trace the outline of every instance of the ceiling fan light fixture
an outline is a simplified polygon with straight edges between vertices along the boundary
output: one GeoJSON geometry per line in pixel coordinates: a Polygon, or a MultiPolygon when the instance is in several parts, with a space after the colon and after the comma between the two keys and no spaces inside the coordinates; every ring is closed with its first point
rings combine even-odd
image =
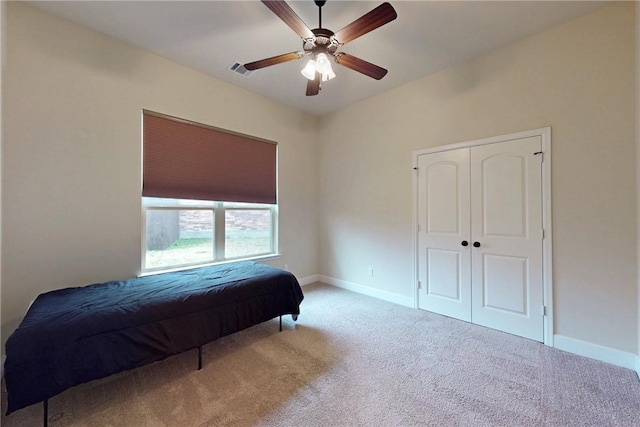
{"type": "Polygon", "coordinates": [[[313,59],[309,60],[301,72],[301,74],[309,80],[314,80],[316,76],[316,72],[321,74],[321,81],[327,81],[332,79],[336,77],[336,75],[333,71],[329,59],[325,53],[320,53],[316,55],[315,60],[313,59]]]}
{"type": "Polygon", "coordinates": [[[317,70],[322,76],[322,81],[327,81],[332,79],[336,77],[336,76],[332,69],[329,59],[325,53],[319,53],[316,58],[316,64],[317,70]]]}
{"type": "Polygon", "coordinates": [[[336,75],[330,67],[328,73],[322,73],[322,82],[330,80],[336,77],[336,75]]]}
{"type": "Polygon", "coordinates": [[[307,63],[305,67],[301,70],[301,74],[306,78],[310,80],[314,80],[315,78],[317,65],[315,60],[311,58],[307,63]]]}
{"type": "Polygon", "coordinates": [[[317,71],[321,73],[327,73],[331,70],[331,66],[329,61],[325,53],[321,53],[317,54],[316,59],[317,71]]]}

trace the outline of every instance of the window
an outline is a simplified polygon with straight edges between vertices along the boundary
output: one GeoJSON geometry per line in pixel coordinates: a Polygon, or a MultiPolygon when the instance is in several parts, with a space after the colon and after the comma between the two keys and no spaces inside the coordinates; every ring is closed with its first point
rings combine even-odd
{"type": "Polygon", "coordinates": [[[277,254],[277,234],[276,165],[277,145],[273,142],[185,120],[150,112],[145,110],[143,114],[143,181],[142,190],[143,224],[142,268],[145,272],[272,255],[277,254]]]}
{"type": "Polygon", "coordinates": [[[276,222],[277,210],[275,205],[260,204],[153,198],[144,197],[143,202],[145,235],[143,253],[143,270],[148,271],[212,263],[229,260],[251,258],[276,254],[276,222]]]}

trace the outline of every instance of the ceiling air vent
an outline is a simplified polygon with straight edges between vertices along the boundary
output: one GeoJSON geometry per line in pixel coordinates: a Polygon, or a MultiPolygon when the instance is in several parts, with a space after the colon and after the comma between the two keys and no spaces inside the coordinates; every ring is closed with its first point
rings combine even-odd
{"type": "Polygon", "coordinates": [[[236,61],[230,65],[228,69],[233,72],[241,75],[247,78],[251,76],[252,75],[254,71],[247,70],[244,66],[244,65],[240,63],[236,61]]]}

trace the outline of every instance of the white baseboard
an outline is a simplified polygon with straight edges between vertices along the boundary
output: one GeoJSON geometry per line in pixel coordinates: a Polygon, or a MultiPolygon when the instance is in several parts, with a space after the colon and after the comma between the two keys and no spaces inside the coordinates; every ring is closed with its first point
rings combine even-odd
{"type": "Polygon", "coordinates": [[[636,372],[640,380],[640,354],[638,357],[637,355],[636,366],[636,372]]]}
{"type": "Polygon", "coordinates": [[[300,286],[303,286],[311,284],[320,281],[320,276],[318,275],[311,275],[313,276],[309,276],[302,278],[298,279],[300,286]]]}
{"type": "Polygon", "coordinates": [[[625,352],[596,344],[591,343],[575,339],[560,335],[554,335],[554,346],[555,348],[582,356],[598,360],[615,365],[630,369],[640,373],[640,359],[636,354],[625,352]]]}
{"type": "Polygon", "coordinates": [[[318,281],[331,285],[383,300],[412,308],[414,308],[414,302],[413,298],[402,296],[394,293],[373,288],[363,285],[334,278],[329,276],[319,275],[318,277],[318,281]]]}

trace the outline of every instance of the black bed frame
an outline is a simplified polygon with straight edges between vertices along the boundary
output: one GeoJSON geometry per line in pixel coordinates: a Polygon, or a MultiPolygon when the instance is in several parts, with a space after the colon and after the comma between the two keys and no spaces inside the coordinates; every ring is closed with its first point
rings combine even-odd
{"type": "MultiPolygon", "coordinates": [[[[48,399],[43,400],[43,426],[48,427],[48,418],[49,420],[48,412],[49,408],[48,403],[48,399]]],[[[198,366],[197,370],[202,370],[202,346],[199,346],[196,348],[198,356],[198,366]]],[[[282,316],[279,316],[279,332],[282,332],[282,316]]],[[[292,315],[293,320],[296,321],[298,316],[296,315],[292,315]]]]}

